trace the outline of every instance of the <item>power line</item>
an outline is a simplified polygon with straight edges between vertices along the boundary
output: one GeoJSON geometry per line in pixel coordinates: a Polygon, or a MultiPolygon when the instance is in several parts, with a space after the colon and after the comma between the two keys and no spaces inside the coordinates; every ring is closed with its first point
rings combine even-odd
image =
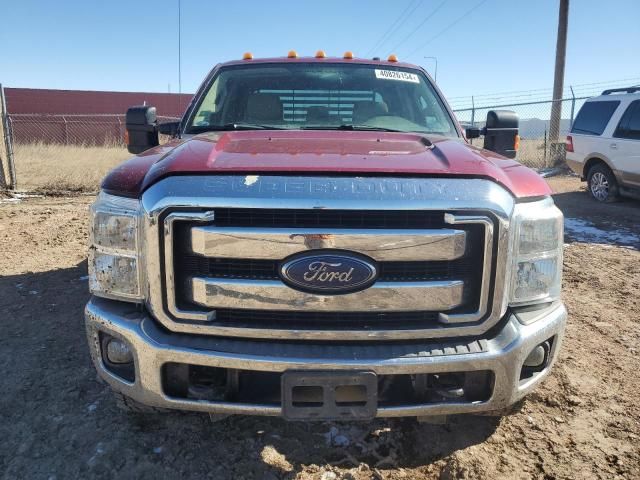
{"type": "Polygon", "coordinates": [[[443,0],[438,6],[419,23],[416,27],[395,46],[390,51],[397,51],[398,47],[405,43],[410,37],[430,19],[435,15],[446,2],[448,0],[443,0]]]}
{"type": "Polygon", "coordinates": [[[472,13],[488,0],[481,0],[479,3],[467,11],[435,35],[426,42],[417,48],[410,52],[407,56],[408,57],[412,55],[418,51],[422,49],[427,45],[442,35],[461,21],[472,13]]]}
{"type": "MultiPolygon", "coordinates": [[[[518,98],[534,96],[540,96],[552,92],[552,88],[540,88],[542,89],[520,90],[473,95],[475,99],[503,99],[518,98]]],[[[633,77],[621,79],[595,82],[580,84],[572,84],[575,92],[598,90],[604,86],[615,84],[632,83],[640,80],[640,77],[633,77]]],[[[448,97],[448,100],[453,103],[457,100],[469,100],[470,95],[464,95],[462,96],[448,97]]],[[[564,90],[568,92],[570,87],[566,87],[564,90]]]]}
{"type": "Polygon", "coordinates": [[[411,0],[404,9],[401,13],[386,31],[371,48],[367,51],[366,56],[368,56],[373,53],[376,49],[380,47],[392,36],[397,28],[401,26],[403,20],[411,14],[420,4],[422,0],[418,0],[413,9],[409,11],[415,0],[411,0]]]}
{"type": "MultiPolygon", "coordinates": [[[[479,101],[474,95],[475,102],[473,103],[469,100],[470,96],[466,96],[467,100],[455,101],[449,102],[453,110],[469,110],[475,105],[476,109],[480,109],[495,105],[509,106],[514,105],[525,105],[537,103],[551,103],[553,95],[550,90],[546,95],[542,94],[537,94],[528,98],[522,98],[502,96],[485,97],[479,101]]],[[[600,95],[604,86],[600,86],[578,91],[574,91],[575,98],[578,100],[600,95]]],[[[606,82],[613,84],[610,86],[629,86],[628,82],[624,83],[618,82],[606,82]]],[[[568,90],[566,88],[561,98],[566,101],[571,100],[572,97],[566,94],[568,90]]]]}

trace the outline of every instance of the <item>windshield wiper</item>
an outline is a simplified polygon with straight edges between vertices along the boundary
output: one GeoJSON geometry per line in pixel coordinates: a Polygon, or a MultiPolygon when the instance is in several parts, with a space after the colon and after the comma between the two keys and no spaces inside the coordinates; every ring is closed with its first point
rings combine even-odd
{"type": "Polygon", "coordinates": [[[382,127],[376,127],[374,126],[362,125],[344,124],[337,126],[303,126],[299,128],[306,130],[336,130],[359,131],[376,131],[389,132],[410,133],[402,130],[400,130],[382,127]]]}
{"type": "Polygon", "coordinates": [[[222,125],[209,125],[195,126],[191,128],[191,133],[199,133],[209,131],[223,131],[246,130],[281,130],[284,128],[267,125],[247,123],[242,123],[236,122],[234,123],[229,123],[222,125]]]}

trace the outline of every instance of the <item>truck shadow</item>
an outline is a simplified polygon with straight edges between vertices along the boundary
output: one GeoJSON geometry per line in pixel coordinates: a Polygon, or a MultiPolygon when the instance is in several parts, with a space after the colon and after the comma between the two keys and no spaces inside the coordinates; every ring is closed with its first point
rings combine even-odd
{"type": "Polygon", "coordinates": [[[553,199],[565,216],[565,236],[567,242],[606,244],[640,249],[640,201],[625,199],[612,203],[600,203],[591,198],[587,192],[581,191],[574,191],[554,194],[553,199]]]}
{"type": "Polygon", "coordinates": [[[1,431],[0,458],[12,458],[11,465],[24,473],[36,465],[52,473],[59,471],[70,477],[88,477],[99,471],[125,472],[135,478],[184,476],[199,477],[201,472],[212,472],[213,478],[290,478],[310,465],[352,467],[387,469],[424,466],[489,438],[499,425],[499,418],[462,416],[445,425],[419,424],[412,419],[375,421],[371,423],[299,423],[264,417],[230,417],[213,425],[207,415],[175,412],[150,416],[135,416],[118,410],[107,386],[98,379],[89,356],[84,330],[83,309],[88,297],[85,261],[73,267],[41,272],[0,276],[0,328],[0,368],[4,372],[0,400],[1,431]],[[37,463],[30,455],[38,451],[37,463]],[[14,423],[7,418],[19,419],[14,423]]]}
{"type": "MultiPolygon", "coordinates": [[[[448,457],[453,453],[484,442],[495,432],[501,420],[495,417],[466,416],[451,417],[446,425],[435,425],[420,423],[411,418],[404,419],[380,420],[365,424],[352,422],[296,424],[274,419],[264,423],[253,419],[230,419],[229,424],[235,431],[235,425],[247,422],[262,428],[265,433],[263,452],[265,448],[275,450],[292,465],[293,471],[301,471],[309,464],[338,466],[347,469],[357,467],[363,464],[372,469],[384,470],[402,468],[419,468],[448,457]]],[[[261,458],[267,467],[278,468],[270,458],[274,456],[261,454],[261,458]]]]}

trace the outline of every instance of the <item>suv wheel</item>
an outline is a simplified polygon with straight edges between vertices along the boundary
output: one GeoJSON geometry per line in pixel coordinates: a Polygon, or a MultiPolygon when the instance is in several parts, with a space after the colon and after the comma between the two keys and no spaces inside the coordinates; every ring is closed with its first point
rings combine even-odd
{"type": "Polygon", "coordinates": [[[616,180],[612,172],[607,166],[600,164],[590,168],[587,179],[589,192],[593,198],[601,202],[610,202],[616,200],[618,193],[618,188],[616,180]]]}

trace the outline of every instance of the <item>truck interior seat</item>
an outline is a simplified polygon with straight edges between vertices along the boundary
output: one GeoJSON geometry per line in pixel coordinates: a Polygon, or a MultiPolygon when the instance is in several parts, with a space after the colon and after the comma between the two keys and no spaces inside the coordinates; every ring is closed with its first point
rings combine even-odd
{"type": "Polygon", "coordinates": [[[366,121],[374,117],[387,114],[388,112],[388,108],[387,104],[383,102],[367,101],[362,101],[354,104],[352,119],[355,125],[366,123],[366,121]]]}
{"type": "Polygon", "coordinates": [[[307,124],[328,124],[331,118],[328,107],[320,106],[311,106],[307,108],[306,121],[307,124]]]}
{"type": "Polygon", "coordinates": [[[278,96],[274,95],[260,93],[256,93],[249,96],[247,100],[246,115],[246,121],[251,122],[281,122],[283,118],[283,105],[278,96]]]}

